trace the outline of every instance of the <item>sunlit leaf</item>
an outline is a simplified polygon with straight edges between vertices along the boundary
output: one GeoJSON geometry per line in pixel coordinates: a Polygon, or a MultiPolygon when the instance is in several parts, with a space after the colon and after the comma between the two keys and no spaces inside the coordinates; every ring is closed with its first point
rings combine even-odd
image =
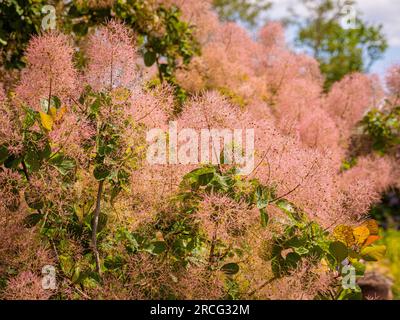
{"type": "Polygon", "coordinates": [[[379,233],[379,226],[376,220],[371,219],[363,223],[362,226],[364,226],[368,228],[370,235],[378,235],[379,233]]]}
{"type": "Polygon", "coordinates": [[[41,123],[44,128],[49,131],[51,131],[54,122],[52,116],[47,114],[43,112],[39,112],[40,114],[41,123]]]}
{"type": "Polygon", "coordinates": [[[380,239],[382,237],[380,237],[376,235],[370,235],[366,240],[364,244],[362,245],[365,247],[369,246],[370,245],[380,239]]]}
{"type": "Polygon", "coordinates": [[[268,214],[265,209],[260,209],[260,215],[262,228],[263,227],[265,228],[267,226],[269,218],[268,214]]]}
{"type": "Polygon", "coordinates": [[[349,226],[343,225],[339,225],[334,229],[333,234],[334,238],[339,241],[340,241],[348,246],[348,247],[354,245],[355,243],[355,238],[353,232],[353,228],[349,226]]]}
{"type": "Polygon", "coordinates": [[[355,243],[360,246],[362,246],[369,236],[370,234],[370,232],[366,225],[362,225],[358,227],[355,227],[353,230],[353,234],[355,239],[355,243]]]}
{"type": "Polygon", "coordinates": [[[372,246],[366,247],[362,249],[361,254],[362,258],[367,261],[378,261],[384,258],[384,257],[386,253],[386,246],[382,245],[378,245],[380,246],[372,246]]]}

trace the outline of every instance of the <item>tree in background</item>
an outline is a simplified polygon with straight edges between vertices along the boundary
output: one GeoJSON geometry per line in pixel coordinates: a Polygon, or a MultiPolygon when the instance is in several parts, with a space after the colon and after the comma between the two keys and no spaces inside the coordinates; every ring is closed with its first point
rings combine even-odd
{"type": "Polygon", "coordinates": [[[272,4],[270,1],[266,0],[257,1],[247,0],[213,0],[213,5],[219,16],[222,21],[235,21],[240,22],[244,24],[249,27],[255,27],[259,22],[260,24],[261,14],[271,8],[272,4]]]}
{"type": "Polygon", "coordinates": [[[371,25],[361,19],[359,13],[355,22],[355,28],[344,29],[340,22],[346,12],[346,6],[355,6],[356,2],[352,0],[348,1],[332,0],[302,0],[305,9],[307,13],[306,18],[300,18],[298,14],[292,11],[293,17],[292,21],[298,26],[297,39],[296,38],[297,45],[304,47],[319,61],[321,72],[326,76],[325,85],[325,89],[329,89],[333,83],[343,78],[346,74],[354,72],[367,72],[374,62],[380,59],[388,46],[381,25],[371,25]]]}

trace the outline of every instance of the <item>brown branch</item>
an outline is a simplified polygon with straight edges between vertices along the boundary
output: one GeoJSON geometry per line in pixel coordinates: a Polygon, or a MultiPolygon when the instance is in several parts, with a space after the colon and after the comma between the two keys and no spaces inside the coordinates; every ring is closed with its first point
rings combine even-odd
{"type": "Polygon", "coordinates": [[[101,198],[103,190],[104,180],[99,181],[97,196],[95,212],[94,213],[92,231],[92,248],[96,263],[96,271],[100,274],[101,274],[100,261],[99,254],[97,246],[97,233],[99,217],[101,210],[101,198]]]}
{"type": "Polygon", "coordinates": [[[310,169],[307,173],[302,179],[302,181],[298,183],[295,187],[284,194],[277,197],[270,201],[270,203],[276,202],[277,201],[289,195],[294,192],[303,184],[304,180],[308,178],[308,177],[311,173],[313,169],[315,162],[314,162],[310,169]]]}
{"type": "Polygon", "coordinates": [[[29,175],[27,169],[26,165],[24,160],[23,159],[21,163],[22,165],[24,174],[28,182],[30,181],[29,175]]]}
{"type": "Polygon", "coordinates": [[[50,85],[49,89],[48,104],[48,108],[47,113],[49,113],[51,104],[51,100],[52,88],[52,77],[50,77],[50,85]]]}
{"type": "Polygon", "coordinates": [[[249,293],[249,297],[253,296],[255,293],[262,289],[266,286],[271,283],[277,279],[278,278],[274,277],[264,282],[262,285],[255,289],[251,292],[249,293]]]}

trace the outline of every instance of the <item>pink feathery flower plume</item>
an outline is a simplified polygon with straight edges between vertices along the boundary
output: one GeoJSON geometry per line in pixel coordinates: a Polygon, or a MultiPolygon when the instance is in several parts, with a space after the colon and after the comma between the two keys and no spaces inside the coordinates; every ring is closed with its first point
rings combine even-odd
{"type": "Polygon", "coordinates": [[[25,56],[27,61],[27,66],[22,73],[21,80],[16,90],[18,98],[36,110],[42,110],[43,101],[49,101],[52,95],[60,98],[62,102],[66,103],[69,97],[76,92],[77,79],[77,75],[72,62],[73,50],[66,35],[55,32],[50,32],[43,35],[32,38],[30,42],[25,56]]]}
{"type": "Polygon", "coordinates": [[[110,90],[117,87],[124,87],[128,88],[132,86],[137,78],[136,63],[137,55],[133,46],[133,41],[132,36],[128,28],[121,23],[112,19],[107,25],[96,30],[89,38],[86,49],[86,53],[88,58],[88,64],[86,72],[86,81],[95,91],[110,90]]]}
{"type": "Polygon", "coordinates": [[[331,90],[327,96],[325,107],[327,111],[337,123],[343,135],[345,135],[349,129],[353,128],[356,123],[361,120],[367,110],[372,107],[377,106],[382,96],[382,92],[377,82],[376,78],[358,73],[348,75],[340,81],[334,84],[331,90]]]}
{"type": "Polygon", "coordinates": [[[389,70],[386,77],[386,82],[388,87],[390,91],[393,95],[400,95],[400,65],[394,65],[396,66],[392,66],[389,70]]]}
{"type": "Polygon", "coordinates": [[[0,105],[2,105],[6,100],[6,96],[4,90],[3,91],[2,87],[0,83],[0,105]]]}
{"type": "Polygon", "coordinates": [[[267,24],[260,30],[259,36],[261,44],[267,48],[276,47],[283,48],[285,45],[284,29],[281,23],[277,22],[271,22],[267,24]]]}

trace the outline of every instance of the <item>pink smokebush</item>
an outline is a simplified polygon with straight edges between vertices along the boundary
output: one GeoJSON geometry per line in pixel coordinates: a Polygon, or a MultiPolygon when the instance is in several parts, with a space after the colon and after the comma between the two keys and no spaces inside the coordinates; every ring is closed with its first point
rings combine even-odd
{"type": "Polygon", "coordinates": [[[136,77],[136,61],[137,57],[133,46],[134,42],[132,34],[124,25],[112,19],[106,26],[96,29],[89,38],[86,49],[86,53],[88,58],[88,64],[85,76],[87,83],[91,85],[94,90],[99,91],[106,89],[112,89],[118,87],[129,87],[133,85],[136,77]]]}
{"type": "MultiPolygon", "coordinates": [[[[60,98],[65,111],[44,133],[37,145],[40,152],[49,140],[53,158],[59,154],[74,162],[74,183],[63,183],[71,178],[51,161],[43,161],[39,170],[23,175],[24,165],[19,163],[18,171],[0,166],[0,274],[10,266],[19,272],[9,279],[2,297],[9,299],[47,299],[53,294],[40,288],[40,269],[44,264],[58,262],[59,254],[52,245],[62,245],[62,258],[69,254],[77,267],[87,253],[87,246],[82,246],[76,238],[41,247],[37,232],[42,226],[26,230],[24,220],[28,213],[56,216],[62,221],[71,219],[84,234],[97,199],[101,204],[101,213],[107,216],[106,232],[99,234],[104,252],[129,240],[132,248],[136,230],[151,236],[151,245],[176,237],[175,227],[182,217],[180,209],[195,200],[198,207],[184,212],[184,219],[190,219],[207,245],[218,243],[218,254],[223,255],[222,244],[230,249],[244,246],[236,282],[245,287],[244,297],[311,299],[318,293],[326,292],[334,280],[331,273],[323,272],[320,261],[304,261],[286,277],[263,287],[253,295],[248,294],[271,278],[271,265],[267,258],[274,237],[283,233],[282,226],[276,222],[285,217],[272,203],[285,198],[328,231],[343,223],[354,225],[365,218],[370,208],[398,178],[395,162],[388,157],[365,156],[357,158],[357,164],[345,171],[340,168],[347,155],[351,137],[365,113],[382,102],[383,91],[374,75],[351,74],[335,84],[327,94],[323,89],[323,79],[316,60],[306,55],[295,53],[286,46],[283,26],[275,21],[264,26],[256,39],[235,23],[220,23],[211,8],[211,1],[156,0],[151,5],[178,5],[183,10],[183,19],[196,26],[194,32],[202,47],[202,54],[194,58],[187,67],[177,70],[177,82],[189,93],[180,113],[176,111],[174,88],[166,84],[150,89],[147,82],[157,76],[155,68],[145,71],[130,29],[122,23],[114,20],[90,32],[83,49],[88,63],[79,73],[73,66],[73,49],[66,36],[56,33],[46,33],[31,40],[26,53],[27,66],[16,89],[16,99],[0,91],[0,146],[6,146],[10,155],[21,155],[26,151],[20,124],[23,119],[23,104],[42,112],[44,102],[54,95],[60,98]],[[243,199],[234,200],[228,195],[211,192],[177,204],[183,175],[200,166],[201,152],[208,151],[209,159],[219,159],[221,154],[213,148],[203,149],[199,139],[204,129],[254,130],[254,168],[243,180],[244,192],[252,178],[274,190],[275,197],[266,209],[272,219],[267,228],[260,228],[260,212],[243,199]],[[167,143],[176,138],[168,130],[171,121],[176,123],[178,133],[187,128],[199,143],[196,161],[152,164],[145,157],[151,143],[146,135],[152,128],[165,132],[166,160],[171,160],[172,155],[167,143]],[[130,175],[118,196],[109,201],[113,184],[105,180],[103,197],[97,197],[100,183],[94,175],[94,159],[98,154],[98,122],[113,128],[101,138],[117,135],[118,147],[101,157],[101,165],[118,169],[113,179],[125,169],[130,175]],[[88,114],[95,97],[107,95],[95,116],[88,114]],[[37,212],[28,207],[28,200],[50,204],[37,212]],[[82,105],[78,97],[87,85],[93,89],[82,105]],[[126,230],[124,240],[116,229],[126,230]]],[[[88,286],[84,288],[92,297],[129,299],[164,299],[160,286],[172,297],[206,299],[226,298],[226,276],[215,263],[212,250],[198,249],[199,260],[190,254],[184,267],[162,261],[146,247],[123,261],[128,283],[123,284],[110,272],[102,279],[104,286],[88,286]]],[[[388,74],[387,83],[391,95],[399,94],[399,68],[395,67],[388,74]]],[[[61,293],[73,298],[76,290],[85,286],[64,284],[69,289],[60,289],[61,293]]],[[[43,125],[38,121],[30,130],[39,133],[43,125]]],[[[217,169],[223,171],[231,166],[218,164],[217,169]]],[[[98,6],[108,6],[113,1],[102,1],[98,6]]],[[[167,247],[167,254],[172,256],[174,249],[167,247]]]]}
{"type": "Polygon", "coordinates": [[[22,73],[20,82],[16,89],[17,97],[24,103],[38,111],[42,110],[43,103],[48,101],[51,96],[57,96],[65,104],[69,102],[69,97],[76,96],[77,82],[77,75],[72,62],[73,49],[67,36],[55,32],[51,32],[39,37],[34,37],[30,42],[26,52],[27,66],[22,73]]]}

